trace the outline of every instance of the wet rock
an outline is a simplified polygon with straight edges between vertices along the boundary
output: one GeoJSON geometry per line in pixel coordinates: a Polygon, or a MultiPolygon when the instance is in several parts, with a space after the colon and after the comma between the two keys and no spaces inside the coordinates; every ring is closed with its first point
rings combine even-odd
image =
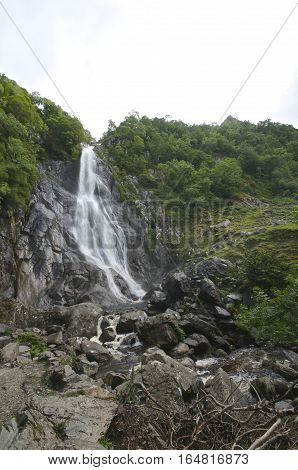
{"type": "Polygon", "coordinates": [[[195,355],[202,355],[210,353],[211,349],[211,346],[209,342],[205,336],[195,333],[190,336],[184,341],[186,345],[188,345],[193,351],[195,355]]]}
{"type": "Polygon", "coordinates": [[[213,304],[221,304],[221,301],[219,292],[216,287],[213,281],[212,282],[209,278],[205,277],[200,281],[199,286],[200,288],[199,297],[204,300],[213,304]]]}
{"type": "Polygon", "coordinates": [[[105,343],[114,341],[116,337],[116,333],[113,327],[107,327],[102,330],[102,333],[99,339],[102,343],[105,343]]]}
{"type": "Polygon", "coordinates": [[[144,300],[148,300],[152,308],[158,310],[162,310],[166,308],[167,304],[166,295],[163,291],[157,290],[151,290],[153,291],[149,291],[144,297],[144,300]]]}
{"type": "Polygon", "coordinates": [[[112,357],[110,352],[103,346],[93,341],[83,341],[81,344],[81,349],[82,351],[90,361],[94,361],[100,364],[108,362],[112,357]]]}
{"type": "Polygon", "coordinates": [[[53,333],[49,335],[45,338],[47,343],[48,344],[61,345],[64,343],[63,338],[62,330],[57,332],[53,333]]]}
{"type": "Polygon", "coordinates": [[[64,334],[66,338],[75,337],[77,336],[90,338],[97,335],[98,322],[103,314],[102,308],[98,305],[91,303],[80,303],[82,304],[74,305],[69,307],[59,306],[54,307],[48,314],[48,323],[49,327],[52,325],[59,325],[64,327],[64,334]]]}
{"type": "Polygon", "coordinates": [[[169,273],[166,277],[162,285],[164,291],[166,295],[166,299],[168,303],[172,303],[184,297],[190,290],[190,281],[184,272],[178,272],[176,273],[169,273]]]}
{"type": "Polygon", "coordinates": [[[147,317],[147,316],[145,312],[140,310],[135,310],[137,311],[130,311],[126,312],[120,316],[120,318],[116,328],[118,333],[127,333],[137,331],[137,322],[144,321],[147,317]]]}
{"type": "Polygon", "coordinates": [[[108,317],[104,316],[105,317],[102,317],[100,324],[101,328],[103,329],[107,328],[111,326],[111,321],[108,317]]]}
{"type": "Polygon", "coordinates": [[[4,363],[11,363],[16,359],[19,354],[19,344],[17,343],[10,343],[8,344],[2,348],[1,353],[1,361],[4,363]]]}

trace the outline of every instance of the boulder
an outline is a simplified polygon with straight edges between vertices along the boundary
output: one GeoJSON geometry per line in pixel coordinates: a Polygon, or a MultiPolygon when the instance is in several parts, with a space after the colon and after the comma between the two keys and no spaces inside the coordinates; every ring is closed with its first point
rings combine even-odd
{"type": "Polygon", "coordinates": [[[59,395],[40,396],[36,395],[31,399],[21,423],[18,415],[16,424],[12,422],[0,431],[0,448],[5,449],[25,450],[34,449],[50,450],[63,449],[99,449],[98,441],[104,437],[116,413],[118,405],[115,400],[113,394],[98,387],[89,388],[85,390],[85,395],[68,397],[59,395]],[[59,431],[59,423],[63,423],[63,436],[59,431]]]}
{"type": "Polygon", "coordinates": [[[202,334],[207,337],[207,338],[211,343],[214,336],[221,336],[221,332],[220,331],[215,325],[210,322],[208,322],[195,315],[189,314],[187,314],[183,319],[190,322],[192,326],[192,330],[197,333],[202,334]]]}
{"type": "Polygon", "coordinates": [[[16,359],[19,354],[19,344],[17,343],[10,343],[8,344],[2,348],[1,353],[1,361],[4,363],[11,363],[16,359]]]}
{"type": "Polygon", "coordinates": [[[167,304],[166,295],[163,291],[157,290],[151,290],[144,296],[143,300],[147,300],[150,304],[153,309],[160,310],[162,310],[166,308],[167,304]]]}
{"type": "Polygon", "coordinates": [[[97,374],[99,367],[97,362],[96,361],[92,361],[92,362],[88,360],[85,354],[80,354],[82,355],[77,356],[77,360],[76,364],[74,368],[76,372],[82,373],[87,376],[89,377],[93,377],[97,374]]]}
{"type": "Polygon", "coordinates": [[[64,343],[63,338],[63,334],[61,330],[59,331],[58,331],[49,335],[45,338],[47,343],[48,344],[61,345],[64,343]]]}
{"type": "Polygon", "coordinates": [[[215,314],[217,318],[223,320],[227,320],[231,319],[231,314],[225,309],[219,306],[215,306],[214,308],[215,310],[215,314]]]}
{"type": "Polygon", "coordinates": [[[102,333],[99,339],[102,343],[105,343],[114,341],[116,337],[116,333],[113,327],[107,327],[102,330],[102,333]]]}
{"type": "Polygon", "coordinates": [[[179,341],[176,333],[175,326],[173,320],[167,319],[167,317],[162,314],[147,318],[145,321],[138,322],[137,327],[138,335],[141,341],[145,342],[145,344],[151,345],[158,346],[165,349],[169,349],[175,346],[179,341]]]}
{"type": "Polygon", "coordinates": [[[215,375],[208,384],[208,392],[218,401],[223,404],[228,405],[234,405],[237,407],[244,407],[249,405],[254,402],[253,398],[249,392],[243,392],[233,379],[231,379],[227,373],[220,368],[216,371],[215,375]]]}
{"type": "Polygon", "coordinates": [[[221,303],[220,294],[213,281],[212,282],[209,278],[205,277],[200,281],[199,285],[200,289],[199,296],[201,299],[206,301],[210,303],[220,305],[221,303]]]}
{"type": "Polygon", "coordinates": [[[166,296],[166,299],[169,304],[174,302],[184,297],[190,290],[190,281],[186,274],[182,272],[178,272],[174,273],[169,273],[166,277],[162,285],[164,291],[166,296]]]}
{"type": "Polygon", "coordinates": [[[223,275],[233,266],[231,262],[227,260],[219,258],[214,258],[206,260],[205,260],[198,264],[196,268],[197,275],[200,277],[204,277],[206,276],[209,278],[215,278],[221,275],[223,275]]]}
{"type": "Polygon", "coordinates": [[[86,340],[81,343],[81,349],[82,351],[90,361],[94,361],[100,364],[108,362],[112,357],[110,352],[105,347],[100,344],[93,341],[86,340]]]}
{"type": "Polygon", "coordinates": [[[146,364],[142,366],[141,373],[143,383],[150,395],[154,397],[158,403],[160,403],[165,407],[172,411],[174,410],[181,411],[185,409],[185,405],[184,402],[195,396],[203,386],[201,379],[197,375],[197,374],[174,359],[162,353],[160,358],[163,362],[158,361],[148,357],[146,364]]]}
{"type": "Polygon", "coordinates": [[[64,365],[66,366],[57,366],[52,369],[48,377],[48,381],[50,385],[51,388],[55,390],[63,390],[68,384],[70,382],[75,379],[76,375],[75,371],[68,365],[64,365]]]}
{"type": "Polygon", "coordinates": [[[124,375],[116,372],[108,372],[103,378],[103,380],[105,384],[113,389],[114,389],[120,385],[124,382],[125,382],[126,378],[124,375]]]}
{"type": "Polygon", "coordinates": [[[251,393],[256,396],[258,395],[263,398],[270,400],[274,399],[279,396],[284,395],[288,391],[288,387],[287,383],[281,380],[266,376],[261,376],[263,377],[258,377],[252,380],[251,385],[251,393]]]}
{"type": "Polygon", "coordinates": [[[171,351],[171,356],[175,358],[182,358],[188,355],[190,351],[190,349],[188,345],[184,342],[179,342],[171,351]]]}
{"type": "Polygon", "coordinates": [[[117,333],[127,333],[137,331],[137,322],[144,320],[148,317],[147,316],[145,312],[140,310],[135,310],[137,311],[128,311],[124,313],[121,315],[118,323],[116,329],[117,329],[117,333]]]}
{"type": "Polygon", "coordinates": [[[103,314],[102,308],[98,305],[91,303],[82,303],[68,307],[62,306],[56,306],[48,313],[48,330],[53,325],[59,325],[64,327],[64,334],[66,338],[75,337],[77,336],[90,338],[96,336],[97,334],[99,320],[103,314]]]}
{"type": "Polygon", "coordinates": [[[194,354],[197,355],[202,355],[210,353],[211,349],[211,346],[208,340],[205,336],[195,333],[185,339],[184,343],[190,348],[193,349],[194,354]]]}

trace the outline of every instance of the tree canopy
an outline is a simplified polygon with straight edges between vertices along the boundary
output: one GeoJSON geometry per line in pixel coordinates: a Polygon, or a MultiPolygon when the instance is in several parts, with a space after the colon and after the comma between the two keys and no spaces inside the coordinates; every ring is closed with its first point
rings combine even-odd
{"type": "Polygon", "coordinates": [[[38,162],[47,159],[57,159],[62,160],[79,158],[80,153],[80,143],[90,141],[90,134],[83,127],[79,120],[65,112],[62,108],[49,100],[41,97],[35,93],[31,94],[1,73],[0,78],[0,208],[14,208],[27,205],[33,186],[38,176],[38,162]]]}
{"type": "Polygon", "coordinates": [[[233,118],[228,119],[221,125],[189,125],[179,121],[169,120],[165,118],[150,118],[133,113],[129,115],[117,127],[111,120],[108,129],[100,141],[101,148],[111,165],[118,168],[123,174],[136,176],[141,186],[153,190],[160,196],[166,198],[177,196],[185,201],[195,198],[206,202],[211,199],[236,198],[242,191],[258,196],[293,196],[297,193],[298,153],[298,132],[293,126],[273,122],[266,120],[255,125],[247,121],[243,122],[233,118]]]}

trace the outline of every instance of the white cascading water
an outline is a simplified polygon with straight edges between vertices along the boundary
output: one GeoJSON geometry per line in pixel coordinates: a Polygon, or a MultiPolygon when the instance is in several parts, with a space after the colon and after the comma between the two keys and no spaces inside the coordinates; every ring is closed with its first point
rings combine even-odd
{"type": "Polygon", "coordinates": [[[142,298],[145,292],[137,282],[132,277],[129,270],[126,238],[123,230],[119,224],[113,211],[111,192],[98,173],[97,162],[97,157],[91,147],[84,147],[82,150],[80,165],[79,185],[75,217],[75,222],[73,231],[80,250],[86,260],[105,272],[109,288],[112,294],[118,299],[122,301],[130,300],[121,292],[114,279],[115,274],[121,277],[127,285],[133,297],[142,298]]]}

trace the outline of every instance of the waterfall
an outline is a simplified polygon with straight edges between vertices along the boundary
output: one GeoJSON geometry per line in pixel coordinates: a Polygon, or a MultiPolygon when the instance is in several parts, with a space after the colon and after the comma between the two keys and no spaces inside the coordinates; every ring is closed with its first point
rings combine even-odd
{"type": "Polygon", "coordinates": [[[128,263],[126,238],[123,230],[119,224],[113,210],[112,197],[110,190],[98,173],[97,158],[91,147],[84,147],[82,150],[80,164],[79,184],[76,207],[74,228],[73,232],[81,252],[89,263],[95,265],[105,273],[110,291],[117,299],[124,301],[129,300],[120,290],[115,281],[114,276],[118,275],[124,280],[132,296],[140,299],[145,293],[141,287],[133,278],[130,273],[128,263]]]}

